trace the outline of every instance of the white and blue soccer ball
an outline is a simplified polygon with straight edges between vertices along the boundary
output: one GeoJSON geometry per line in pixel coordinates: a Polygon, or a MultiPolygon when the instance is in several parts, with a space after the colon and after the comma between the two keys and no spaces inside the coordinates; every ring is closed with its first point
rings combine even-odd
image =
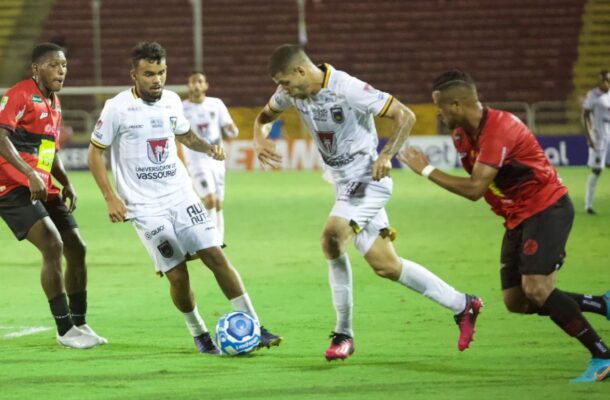
{"type": "Polygon", "coordinates": [[[235,355],[246,354],[256,349],[260,342],[260,327],[258,323],[252,316],[247,313],[238,311],[234,311],[223,315],[219,320],[216,326],[216,339],[217,345],[223,355],[235,355]]]}

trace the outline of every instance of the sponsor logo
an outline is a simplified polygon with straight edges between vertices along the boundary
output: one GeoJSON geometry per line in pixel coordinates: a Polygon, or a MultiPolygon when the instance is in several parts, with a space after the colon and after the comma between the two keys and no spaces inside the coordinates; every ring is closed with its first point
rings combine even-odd
{"type": "Polygon", "coordinates": [[[313,119],[316,121],[320,121],[324,122],[327,121],[328,116],[328,112],[326,109],[320,108],[313,108],[312,111],[313,115],[313,119]]]}
{"type": "Polygon", "coordinates": [[[170,116],[169,120],[170,122],[170,128],[172,132],[175,132],[177,125],[177,117],[175,116],[170,116]]]}
{"type": "Polygon", "coordinates": [[[96,122],[95,129],[95,130],[99,130],[102,126],[103,125],[103,121],[100,119],[96,122]]]}
{"type": "Polygon", "coordinates": [[[102,133],[98,131],[94,131],[93,136],[94,134],[94,137],[101,140],[103,138],[103,134],[102,133]]]}
{"type": "Polygon", "coordinates": [[[131,125],[127,127],[130,129],[140,129],[144,128],[144,125],[142,124],[137,124],[135,125],[131,125]]]}
{"type": "Polygon", "coordinates": [[[214,119],[216,114],[214,113],[216,112],[212,111],[210,113],[210,119],[214,119]]]}
{"type": "Polygon", "coordinates": [[[145,238],[149,240],[159,233],[163,231],[164,231],[165,227],[166,226],[162,225],[158,227],[151,231],[145,232],[145,238]]]}
{"type": "Polygon", "coordinates": [[[167,258],[171,258],[174,254],[174,251],[170,243],[166,240],[157,246],[157,248],[163,257],[167,258]]]}
{"type": "Polygon", "coordinates": [[[137,112],[141,110],[141,107],[135,106],[131,106],[127,108],[127,111],[130,112],[137,112]]]}
{"type": "Polygon", "coordinates": [[[55,135],[58,131],[57,127],[56,127],[51,124],[46,124],[44,128],[44,133],[47,134],[51,135],[55,135]]]}
{"type": "Polygon", "coordinates": [[[24,105],[23,109],[19,110],[15,118],[16,122],[18,122],[23,116],[25,112],[25,107],[24,105]]]}
{"type": "Polygon", "coordinates": [[[48,117],[48,113],[46,112],[42,112],[39,118],[39,119],[43,119],[47,117],[48,117]]]}
{"type": "Polygon", "coordinates": [[[37,95],[32,95],[32,102],[35,103],[42,104],[43,102],[43,101],[41,97],[37,95]]]}
{"type": "Polygon", "coordinates": [[[154,118],[150,120],[152,128],[163,128],[164,124],[162,119],[154,118]]]}
{"type": "Polygon", "coordinates": [[[338,106],[333,106],[330,110],[332,118],[335,123],[343,123],[345,119],[342,107],[338,106]]]}
{"type": "Polygon", "coordinates": [[[175,176],[177,172],[176,166],[175,162],[171,164],[165,164],[152,167],[136,167],[136,175],[138,179],[147,180],[155,180],[175,176]]]}
{"type": "Polygon", "coordinates": [[[370,93],[376,93],[377,91],[376,89],[369,84],[367,83],[366,82],[363,88],[366,91],[370,93]]]}
{"type": "Polygon", "coordinates": [[[201,203],[196,203],[187,207],[186,210],[188,215],[191,219],[191,222],[193,225],[202,224],[209,221],[207,213],[205,212],[201,203]]]}
{"type": "Polygon", "coordinates": [[[147,154],[150,161],[155,164],[160,164],[164,163],[167,159],[169,155],[169,150],[168,152],[169,145],[168,138],[161,138],[157,139],[147,139],[147,154]]]}
{"type": "Polygon", "coordinates": [[[0,192],[4,192],[6,190],[6,186],[2,185],[4,186],[0,186],[0,192]]]}
{"type": "Polygon", "coordinates": [[[2,111],[5,107],[8,102],[9,97],[7,96],[3,96],[0,100],[0,111],[2,111]]]}

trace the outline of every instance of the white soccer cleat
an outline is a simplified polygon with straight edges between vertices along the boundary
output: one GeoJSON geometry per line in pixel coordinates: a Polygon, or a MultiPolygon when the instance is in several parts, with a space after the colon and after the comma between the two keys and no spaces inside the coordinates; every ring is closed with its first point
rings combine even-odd
{"type": "Polygon", "coordinates": [[[97,338],[98,343],[99,345],[103,345],[108,343],[108,340],[105,338],[96,334],[95,331],[92,330],[88,324],[84,324],[77,327],[79,330],[88,335],[97,338]]]}
{"type": "Polygon", "coordinates": [[[98,341],[97,337],[92,336],[85,333],[77,328],[74,326],[62,336],[56,333],[56,339],[59,344],[67,347],[81,349],[86,349],[91,348],[97,345],[98,341]]]}

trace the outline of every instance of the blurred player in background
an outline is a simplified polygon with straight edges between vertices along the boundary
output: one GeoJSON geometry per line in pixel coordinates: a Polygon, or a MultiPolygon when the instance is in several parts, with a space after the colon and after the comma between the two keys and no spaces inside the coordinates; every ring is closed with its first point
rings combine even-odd
{"type": "Polygon", "coordinates": [[[61,90],[67,75],[67,61],[61,47],[50,43],[36,45],[32,52],[32,78],[21,81],[7,91],[0,101],[0,214],[18,240],[28,239],[42,254],[41,282],[57,326],[57,341],[62,345],[75,348],[88,348],[108,342],[95,333],[86,323],[87,299],[87,271],[85,259],[85,246],[72,213],[76,206],[77,197],[74,188],[70,182],[58,153],[61,121],[61,105],[56,93],[61,90]],[[62,253],[66,260],[65,279],[62,275],[61,261],[62,253]],[[61,191],[53,184],[53,177],[63,186],[61,191]]]}
{"type": "MultiPolygon", "coordinates": [[[[170,283],[170,295],[177,309],[182,312],[188,328],[200,353],[219,354],[198,311],[190,285],[186,261],[191,256],[197,256],[212,271],[219,285],[235,310],[249,313],[258,321],[256,313],[239,275],[219,248],[222,243],[213,223],[192,188],[186,170],[177,155],[175,139],[193,150],[204,153],[217,160],[225,159],[221,146],[208,144],[191,131],[189,121],[185,118],[180,98],[176,93],[163,89],[167,70],[165,49],[157,42],[140,42],[131,52],[132,63],[131,76],[135,86],[107,101],[94,130],[89,148],[89,167],[106,201],[111,222],[119,222],[130,220],[153,261],[160,276],[165,275],[170,283]],[[111,158],[112,170],[118,193],[115,193],[108,179],[102,152],[112,147],[111,158]]],[[[261,346],[278,345],[282,339],[261,327],[261,346]]]]}
{"type": "Polygon", "coordinates": [[[586,132],[589,151],[588,166],[592,169],[587,181],[585,200],[585,211],[589,214],[595,214],[593,207],[594,193],[600,175],[607,162],[607,157],[610,150],[610,72],[606,70],[602,70],[599,75],[599,83],[597,87],[590,90],[587,94],[583,104],[582,119],[586,132]]]}
{"type": "MultiPolygon", "coordinates": [[[[188,77],[189,98],[182,102],[185,116],[189,120],[192,130],[199,138],[213,145],[222,145],[223,136],[234,139],[238,134],[238,130],[231,117],[227,108],[220,98],[205,96],[209,86],[205,74],[199,71],[195,71],[188,77]]],[[[204,153],[193,151],[185,147],[182,152],[186,167],[193,182],[194,189],[202,201],[208,213],[219,231],[221,239],[224,243],[224,219],[222,207],[225,191],[225,160],[217,160],[204,153]]]]}
{"type": "Polygon", "coordinates": [[[474,201],[484,197],[494,212],[505,219],[505,232],[502,244],[500,272],[504,303],[510,312],[547,316],[570,336],[575,337],[591,352],[592,360],[586,371],[573,381],[586,381],[603,380],[610,374],[610,351],[584,317],[582,311],[598,313],[610,319],[609,292],[604,296],[592,296],[563,292],[555,287],[556,272],[564,263],[566,242],[573,223],[574,211],[567,189],[561,182],[532,133],[518,118],[509,113],[484,107],[479,101],[475,83],[468,74],[458,70],[444,72],[434,81],[433,98],[446,125],[453,130],[453,142],[470,177],[451,176],[429,165],[425,155],[418,149],[411,147],[401,150],[399,158],[415,171],[445,189],[474,201]]]}
{"type": "Polygon", "coordinates": [[[458,346],[460,352],[468,347],[473,337],[475,322],[482,304],[479,298],[458,292],[438,277],[417,263],[398,257],[392,244],[395,233],[390,227],[384,206],[391,197],[392,181],[389,175],[392,158],[405,141],[415,121],[415,117],[411,110],[389,95],[327,64],[316,66],[298,45],[283,45],[275,50],[270,59],[270,75],[278,85],[276,92],[258,116],[254,125],[254,143],[257,156],[263,166],[279,167],[282,159],[275,149],[275,143],[267,138],[264,126],[274,121],[283,112],[294,105],[312,135],[335,187],[336,201],[323,230],[321,241],[323,251],[328,263],[332,299],[337,319],[330,346],[325,353],[326,360],[346,359],[354,352],[352,321],[352,272],[346,249],[347,242],[351,239],[367,262],[379,276],[399,283],[427,297],[452,311],[460,331],[458,346]],[[376,149],[378,141],[374,120],[374,115],[394,120],[392,135],[378,156],[376,149]]]}

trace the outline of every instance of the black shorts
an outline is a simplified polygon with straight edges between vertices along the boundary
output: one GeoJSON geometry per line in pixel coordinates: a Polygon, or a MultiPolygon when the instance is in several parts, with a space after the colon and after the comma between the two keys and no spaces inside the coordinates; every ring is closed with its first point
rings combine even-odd
{"type": "Polygon", "coordinates": [[[60,232],[77,228],[77,223],[62,200],[60,196],[51,197],[45,202],[38,201],[32,202],[30,198],[30,190],[26,187],[19,187],[0,197],[0,217],[2,217],[18,240],[23,240],[34,223],[43,218],[49,216],[58,230],[60,232]]]}
{"type": "Polygon", "coordinates": [[[500,273],[502,289],[506,289],[517,286],[521,286],[522,275],[530,275],[535,274],[548,275],[557,270],[562,266],[566,254],[565,247],[574,219],[574,208],[567,194],[546,209],[528,218],[515,228],[510,230],[506,230],[503,239],[501,253],[501,266],[500,273]]]}

